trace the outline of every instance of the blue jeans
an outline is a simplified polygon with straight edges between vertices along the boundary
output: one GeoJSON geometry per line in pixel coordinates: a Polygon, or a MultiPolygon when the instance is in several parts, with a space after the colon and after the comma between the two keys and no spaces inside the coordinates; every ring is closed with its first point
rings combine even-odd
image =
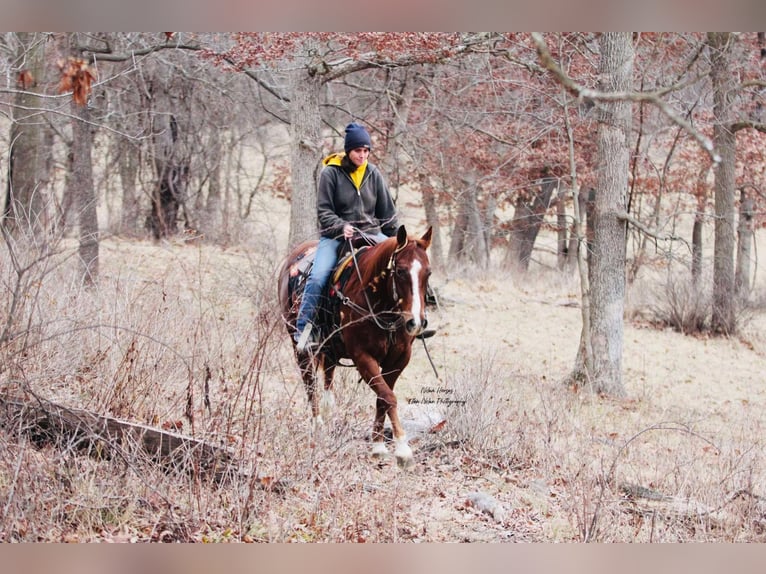
{"type": "MultiPolygon", "coordinates": [[[[320,237],[312,268],[306,282],[296,322],[296,339],[303,330],[308,322],[313,321],[314,316],[322,291],[326,284],[329,277],[337,263],[337,252],[342,240],[324,237],[320,237]]],[[[380,233],[367,236],[377,242],[387,239],[386,235],[380,233]]]]}

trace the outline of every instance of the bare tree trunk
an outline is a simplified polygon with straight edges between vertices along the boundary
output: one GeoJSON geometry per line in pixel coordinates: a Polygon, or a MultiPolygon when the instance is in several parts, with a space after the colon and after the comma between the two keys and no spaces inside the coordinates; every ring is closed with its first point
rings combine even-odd
{"type": "Polygon", "coordinates": [[[691,269],[692,285],[698,288],[702,272],[702,251],[703,245],[702,236],[702,232],[704,221],[704,214],[698,211],[695,215],[693,224],[692,235],[692,256],[691,269]]]}
{"type": "MultiPolygon", "coordinates": [[[[573,203],[574,211],[574,217],[570,228],[569,241],[567,252],[567,269],[573,269],[578,266],[580,238],[581,236],[582,221],[586,218],[587,202],[585,194],[577,190],[574,194],[575,199],[573,203]]],[[[584,249],[588,249],[587,240],[584,249]]]]}
{"type": "Polygon", "coordinates": [[[558,182],[557,178],[548,177],[544,174],[539,183],[539,189],[529,201],[521,197],[516,203],[513,220],[511,224],[510,241],[506,261],[510,267],[518,271],[526,272],[529,266],[536,238],[543,223],[545,215],[549,206],[553,192],[557,188],[558,182]]]}
{"type": "Polygon", "coordinates": [[[92,145],[93,137],[91,129],[90,114],[87,105],[81,105],[72,102],[72,176],[70,182],[71,186],[70,190],[76,198],[74,202],[78,214],[79,230],[79,254],[83,280],[85,284],[97,283],[99,271],[99,232],[97,214],[96,196],[94,190],[92,164],[92,145]]]}
{"type": "Polygon", "coordinates": [[[142,143],[132,138],[124,137],[124,133],[146,133],[152,104],[150,96],[147,92],[144,74],[133,76],[124,76],[125,83],[119,83],[117,93],[109,91],[110,103],[119,112],[114,115],[116,131],[110,134],[111,144],[116,160],[120,186],[119,200],[120,204],[120,219],[118,232],[129,237],[136,237],[143,234],[143,226],[142,215],[144,210],[143,201],[146,196],[144,190],[140,187],[143,151],[142,143]],[[128,113],[134,109],[137,113],[128,113]]]}
{"type": "MultiPolygon", "coordinates": [[[[421,192],[423,200],[423,206],[427,225],[433,227],[432,240],[430,251],[430,258],[432,266],[435,270],[443,269],[444,261],[444,250],[441,238],[439,219],[434,191],[430,184],[424,183],[421,187],[421,192]]],[[[421,181],[427,182],[426,174],[421,174],[421,181]]]]}
{"type": "Polygon", "coordinates": [[[559,186],[557,195],[556,204],[557,238],[557,268],[561,270],[565,269],[567,265],[568,255],[570,245],[569,236],[569,225],[567,224],[566,197],[567,193],[562,186],[559,186]]]}
{"type": "Polygon", "coordinates": [[[590,374],[593,370],[593,349],[591,341],[590,312],[591,301],[588,264],[586,260],[588,245],[588,240],[584,229],[587,201],[579,186],[575,157],[575,146],[574,135],[569,117],[569,110],[565,98],[564,109],[564,116],[566,128],[568,145],[569,165],[573,198],[573,218],[569,251],[569,256],[576,266],[580,280],[582,324],[578,348],[573,369],[564,382],[569,386],[578,388],[589,381],[590,374]]]}
{"type": "Polygon", "coordinates": [[[750,294],[750,263],[752,254],[754,202],[753,198],[749,197],[743,188],[741,192],[740,210],[738,230],[737,259],[735,281],[735,286],[737,299],[742,302],[747,301],[750,294]]]}
{"type": "Polygon", "coordinates": [[[586,251],[585,256],[587,264],[589,278],[590,274],[592,255],[594,248],[594,240],[596,220],[595,203],[596,199],[596,191],[593,187],[587,190],[587,196],[585,199],[585,217],[586,221],[585,244],[586,251]]]}
{"type": "Polygon", "coordinates": [[[153,189],[151,201],[151,211],[147,219],[147,224],[155,239],[170,237],[178,232],[178,217],[185,197],[189,168],[187,161],[177,149],[177,144],[179,137],[179,127],[174,115],[169,113],[155,115],[153,132],[155,143],[154,150],[155,156],[154,160],[157,177],[157,181],[153,189]]]}
{"type": "Polygon", "coordinates": [[[228,236],[228,217],[226,213],[228,205],[225,204],[221,182],[222,171],[221,167],[223,160],[221,150],[221,139],[217,130],[212,130],[210,137],[210,142],[208,146],[208,159],[207,163],[209,167],[207,199],[202,210],[204,216],[200,218],[200,230],[207,236],[223,239],[228,236]]]}
{"type": "Polygon", "coordinates": [[[735,242],[735,167],[736,145],[735,135],[730,128],[729,121],[730,108],[733,95],[733,80],[730,67],[730,58],[733,35],[727,32],[717,33],[710,32],[707,39],[711,50],[711,76],[713,88],[714,112],[713,141],[714,148],[720,157],[720,161],[714,170],[715,211],[713,289],[713,304],[711,326],[714,332],[726,335],[734,334],[737,329],[734,304],[735,283],[734,264],[735,242]]]}
{"type": "Polygon", "coordinates": [[[462,254],[466,247],[466,239],[468,223],[465,211],[459,203],[458,205],[458,212],[455,218],[451,235],[450,245],[448,255],[448,260],[452,261],[456,261],[463,258],[462,254]]]}
{"type": "Polygon", "coordinates": [[[487,268],[489,261],[489,250],[487,242],[483,217],[479,208],[477,195],[478,189],[475,184],[467,184],[458,206],[458,215],[455,222],[449,256],[450,260],[468,260],[482,268],[487,268]]]}
{"type": "MultiPolygon", "coordinates": [[[[317,186],[321,159],[320,128],[321,122],[319,101],[321,82],[320,74],[310,73],[306,66],[298,66],[291,76],[290,129],[290,144],[292,192],[289,245],[317,236],[317,186]]],[[[305,46],[307,50],[311,47],[305,46]]]]}
{"type": "MultiPolygon", "coordinates": [[[[631,124],[631,103],[627,101],[604,102],[600,112],[597,138],[598,148],[597,165],[600,166],[594,207],[595,216],[593,252],[590,263],[591,273],[591,340],[593,347],[593,371],[591,379],[594,392],[615,396],[625,396],[622,379],[623,325],[625,282],[625,262],[626,232],[625,223],[617,215],[626,211],[628,185],[629,147],[631,124]]],[[[601,35],[600,86],[604,92],[626,92],[632,89],[633,62],[634,56],[631,33],[605,33],[601,35]]]]}
{"type": "Polygon", "coordinates": [[[18,90],[14,96],[14,106],[10,109],[13,116],[11,125],[8,175],[5,204],[2,223],[10,232],[30,230],[37,235],[47,228],[46,198],[47,190],[41,185],[44,162],[51,152],[44,146],[41,99],[39,95],[44,74],[44,42],[37,33],[18,33],[19,46],[16,59],[20,66],[18,74],[18,90]]]}
{"type": "Polygon", "coordinates": [[[137,181],[140,159],[140,148],[124,138],[115,138],[115,146],[118,146],[118,167],[122,193],[120,224],[120,233],[125,234],[131,237],[136,236],[138,230],[141,210],[141,196],[138,190],[137,181]]]}

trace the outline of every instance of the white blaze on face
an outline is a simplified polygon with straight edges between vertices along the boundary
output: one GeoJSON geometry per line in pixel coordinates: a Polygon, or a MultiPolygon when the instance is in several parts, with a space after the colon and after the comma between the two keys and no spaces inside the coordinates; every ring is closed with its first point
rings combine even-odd
{"type": "Polygon", "coordinates": [[[413,289],[412,298],[413,303],[412,310],[413,318],[418,329],[421,327],[421,303],[419,295],[419,273],[422,267],[420,261],[415,260],[410,270],[412,289],[413,289]]]}

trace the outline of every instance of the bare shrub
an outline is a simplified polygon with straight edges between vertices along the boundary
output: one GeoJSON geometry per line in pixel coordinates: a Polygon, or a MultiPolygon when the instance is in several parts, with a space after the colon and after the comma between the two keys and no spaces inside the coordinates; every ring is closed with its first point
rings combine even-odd
{"type": "MultiPolygon", "coordinates": [[[[217,249],[178,245],[165,250],[154,246],[126,245],[118,241],[102,243],[104,267],[100,283],[85,290],[74,278],[78,270],[73,264],[75,246],[63,244],[43,257],[28,249],[6,253],[0,262],[9,293],[3,301],[7,322],[0,352],[3,357],[0,387],[9,396],[39,396],[54,402],[186,434],[237,452],[238,460],[253,461],[245,467],[246,477],[259,477],[259,460],[251,454],[263,446],[262,418],[269,407],[262,402],[263,379],[276,372],[275,329],[281,326],[271,303],[273,290],[267,273],[251,276],[248,290],[243,288],[241,275],[248,261],[241,253],[219,260],[217,249]]],[[[0,520],[7,540],[59,540],[71,535],[85,540],[102,530],[110,536],[123,529],[122,514],[126,522],[156,520],[155,515],[123,508],[127,498],[131,508],[150,482],[155,493],[163,493],[157,508],[176,509],[183,505],[175,495],[168,499],[167,493],[185,494],[186,508],[177,519],[179,524],[210,502],[215,507],[216,491],[202,485],[199,478],[171,475],[138,452],[126,451],[124,445],[110,444],[108,451],[124,453],[116,459],[104,460],[101,454],[62,444],[41,448],[23,434],[5,433],[0,448],[0,482],[11,485],[0,520]],[[51,530],[71,519],[47,506],[49,497],[76,501],[77,528],[70,532],[51,530]],[[59,489],[55,468],[72,464],[84,467],[66,480],[66,488],[59,489]],[[114,501],[116,506],[88,502],[91,497],[114,501]],[[133,477],[126,481],[109,480],[109,476],[133,477]],[[9,527],[22,520],[26,528],[9,527]],[[93,516],[85,514],[93,506],[93,516]]],[[[259,504],[263,484],[245,479],[246,495],[237,502],[237,513],[245,523],[259,504]]],[[[199,539],[201,531],[184,535],[164,534],[164,538],[199,539]]],[[[152,531],[133,534],[140,539],[157,539],[152,531]]]]}
{"type": "Polygon", "coordinates": [[[703,332],[707,327],[711,309],[711,294],[699,284],[694,284],[690,277],[674,273],[668,273],[664,283],[654,293],[654,300],[650,304],[651,314],[654,322],[670,327],[684,334],[693,334],[703,332]]]}
{"type": "MultiPolygon", "coordinates": [[[[205,245],[104,241],[100,283],[85,290],[75,279],[74,246],[64,242],[38,267],[30,267],[13,332],[24,336],[8,338],[1,347],[0,387],[4,396],[19,393],[180,433],[231,451],[237,466],[217,482],[186,466],[164,465],[129,441],[111,444],[64,439],[55,444],[14,418],[0,426],[0,540],[5,541],[143,541],[378,542],[472,540],[505,541],[763,541],[765,515],[761,403],[744,395],[721,401],[666,404],[668,390],[659,385],[638,398],[616,401],[571,391],[560,384],[560,346],[545,347],[546,327],[532,345],[521,345],[522,330],[488,341],[466,335],[478,315],[489,323],[500,306],[526,305],[524,313],[555,313],[556,320],[569,321],[577,311],[549,301],[569,301],[571,285],[549,283],[550,290],[533,298],[489,285],[443,297],[443,322],[434,349],[443,344],[444,380],[434,383],[426,361],[414,361],[400,384],[403,423],[419,409],[438,413],[413,441],[416,465],[403,473],[392,459],[371,459],[369,440],[374,395],[352,368],[339,370],[335,386],[336,408],[320,430],[312,427],[305,391],[274,300],[273,261],[233,249],[221,250],[205,245]],[[492,498],[503,511],[490,516],[470,503],[475,492],[492,498]],[[411,405],[406,392],[412,388],[415,398],[434,397],[433,404],[411,405]]],[[[629,385],[654,384],[653,372],[631,371],[629,385]]],[[[4,280],[19,277],[7,256],[0,259],[4,280]]],[[[3,313],[12,299],[5,293],[3,313]]]]}
{"type": "Polygon", "coordinates": [[[486,461],[497,468],[512,469],[528,468],[537,464],[544,455],[546,433],[539,433],[539,424],[548,425],[548,413],[545,404],[539,401],[540,395],[536,396],[535,385],[529,378],[500,367],[492,355],[484,355],[476,358],[451,376],[442,392],[437,397],[437,407],[444,404],[443,415],[445,422],[442,440],[486,461]]]}

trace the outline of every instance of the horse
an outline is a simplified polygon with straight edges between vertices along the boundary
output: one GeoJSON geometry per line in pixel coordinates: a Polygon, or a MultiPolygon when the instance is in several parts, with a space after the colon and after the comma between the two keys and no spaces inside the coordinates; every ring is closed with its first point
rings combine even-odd
{"type": "Polygon", "coordinates": [[[376,408],[371,438],[373,458],[388,455],[384,434],[385,416],[389,417],[395,444],[394,454],[399,465],[406,468],[413,463],[412,450],[399,418],[394,388],[397,380],[410,361],[413,341],[427,327],[426,292],[431,269],[427,250],[431,244],[432,230],[431,226],[420,238],[410,237],[402,224],[395,236],[374,245],[357,249],[351,247],[351,255],[340,261],[327,286],[314,323],[320,332],[316,347],[309,352],[299,352],[293,338],[302,290],[301,278],[306,276],[318,242],[314,240],[303,242],[290,252],[280,267],[278,278],[278,292],[281,311],[301,373],[311,410],[315,427],[322,423],[322,413],[328,411],[334,403],[332,389],[334,372],[337,366],[348,366],[341,360],[350,360],[362,378],[376,394],[376,408]],[[320,404],[317,388],[319,370],[324,373],[324,393],[320,404]]]}

